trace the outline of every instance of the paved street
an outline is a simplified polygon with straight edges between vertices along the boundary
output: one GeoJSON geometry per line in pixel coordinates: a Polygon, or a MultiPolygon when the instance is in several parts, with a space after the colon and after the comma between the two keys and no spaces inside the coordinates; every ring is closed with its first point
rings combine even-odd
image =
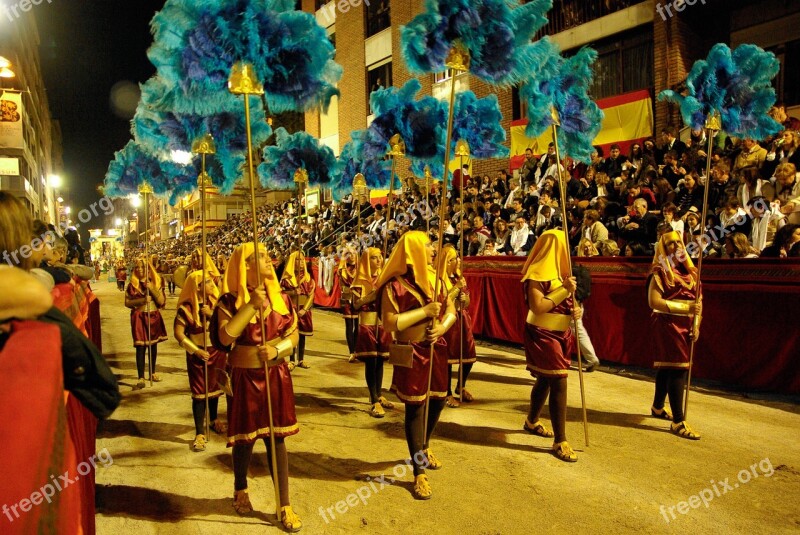
{"type": "MultiPolygon", "coordinates": [[[[293,507],[304,522],[303,533],[427,534],[616,533],[796,533],[800,527],[800,449],[795,438],[800,425],[797,406],[778,401],[753,401],[737,395],[705,391],[691,393],[690,422],[704,437],[696,443],[668,434],[668,424],[648,416],[654,387],[651,379],[608,368],[585,376],[591,447],[584,446],[577,372],[571,375],[569,387],[568,439],[580,456],[577,464],[565,464],[549,454],[550,440],[531,436],[521,430],[527,409],[531,383],[521,352],[482,346],[468,386],[477,401],[454,410],[446,408],[431,445],[445,467],[429,475],[434,494],[430,502],[415,501],[411,494],[412,475],[406,470],[402,404],[379,420],[370,417],[362,365],[347,363],[342,318],[333,312],[314,310],[315,333],[306,350],[312,369],[293,371],[300,434],[287,439],[291,471],[290,490],[293,507]]],[[[98,432],[98,449],[106,448],[115,462],[97,473],[98,534],[276,533],[272,487],[268,474],[263,445],[258,445],[250,474],[250,493],[256,513],[240,518],[231,507],[233,480],[230,451],[216,434],[205,453],[194,453],[189,448],[194,435],[184,353],[173,339],[159,346],[158,369],[165,381],[134,393],[135,365],[127,310],[123,306],[123,295],[109,282],[94,285],[101,300],[104,352],[120,380],[123,403],[98,432]]],[[[164,321],[171,333],[176,297],[169,298],[164,321]]],[[[391,367],[387,367],[384,388],[390,385],[391,367]]]]}

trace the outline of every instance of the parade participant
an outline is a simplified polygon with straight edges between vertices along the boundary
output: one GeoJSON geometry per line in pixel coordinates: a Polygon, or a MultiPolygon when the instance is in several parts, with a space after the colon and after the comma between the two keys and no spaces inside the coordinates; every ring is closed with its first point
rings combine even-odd
{"type": "Polygon", "coordinates": [[[549,230],[540,235],[523,268],[524,291],[528,309],[524,335],[524,344],[528,370],[537,380],[531,392],[530,410],[523,427],[528,433],[547,438],[554,437],[553,451],[556,457],[566,462],[577,462],[577,456],[566,440],[567,377],[571,362],[570,357],[575,341],[570,325],[572,318],[580,319],[583,309],[570,297],[576,290],[576,280],[569,271],[569,254],[563,230],[549,230]],[[549,411],[554,432],[546,428],[540,421],[540,413],[549,394],[549,411]]]}
{"type": "Polygon", "coordinates": [[[277,471],[271,475],[278,480],[280,491],[279,517],[284,527],[291,531],[298,531],[302,524],[290,506],[288,484],[288,457],[285,438],[299,432],[295,411],[292,381],[285,358],[290,355],[298,341],[297,316],[288,297],[281,290],[279,282],[265,249],[261,244],[257,264],[254,244],[250,242],[238,246],[232,254],[226,269],[221,296],[215,310],[211,325],[212,339],[218,349],[229,352],[233,397],[228,406],[228,446],[233,448],[234,490],[234,508],[241,515],[253,510],[248,494],[247,473],[255,442],[262,438],[267,447],[268,459],[273,455],[270,446],[270,425],[267,407],[265,362],[269,364],[269,382],[277,471]],[[262,287],[256,288],[260,276],[262,287]],[[263,335],[261,315],[263,314],[263,335]]]}
{"type": "Polygon", "coordinates": [[[124,260],[119,260],[117,264],[115,271],[115,275],[117,284],[118,291],[124,291],[125,287],[125,283],[127,279],[127,268],[125,264],[124,260]]]}
{"type": "Polygon", "coordinates": [[[439,285],[440,293],[434,298],[436,273],[432,267],[434,248],[425,233],[420,231],[409,231],[401,236],[376,284],[380,297],[380,311],[384,328],[393,334],[396,341],[390,349],[400,356],[411,353],[409,367],[395,364],[392,385],[392,389],[405,405],[405,434],[414,468],[414,496],[418,499],[429,499],[433,493],[424,468],[438,469],[443,465],[434,455],[425,439],[429,441],[445,403],[447,379],[447,348],[443,336],[456,322],[455,305],[447,298],[443,283],[439,285]],[[424,418],[426,400],[430,393],[427,423],[424,418]],[[429,393],[428,386],[430,366],[433,366],[429,393]],[[431,345],[434,349],[431,363],[431,345]]]}
{"type": "Polygon", "coordinates": [[[145,352],[150,350],[150,374],[152,381],[157,382],[161,381],[161,377],[155,373],[157,354],[157,344],[168,339],[166,329],[159,309],[164,307],[165,299],[163,288],[163,281],[156,271],[152,263],[145,270],[145,259],[141,257],[136,260],[134,270],[127,288],[125,296],[125,306],[131,309],[131,323],[132,335],[136,353],[136,361],[138,376],[138,381],[133,390],[145,388],[145,352]]]}
{"type": "Polygon", "coordinates": [[[472,321],[468,309],[470,301],[466,281],[462,275],[460,263],[456,250],[452,245],[448,245],[443,248],[443,254],[439,255],[439,272],[444,282],[448,297],[454,302],[457,317],[455,325],[444,335],[447,345],[449,370],[446,406],[455,408],[460,406],[459,393],[465,402],[471,402],[475,398],[465,389],[461,394],[462,382],[465,385],[473,364],[477,361],[475,344],[472,329],[472,321]],[[453,365],[464,365],[460,371],[461,377],[457,382],[454,396],[451,388],[453,372],[453,365]]]}
{"type": "MultiPolygon", "coordinates": [[[[307,369],[311,366],[304,361],[305,339],[313,335],[313,326],[311,309],[313,305],[316,285],[306,268],[305,257],[302,251],[293,251],[287,260],[281,282],[281,286],[294,303],[297,311],[299,335],[299,342],[296,349],[297,361],[297,366],[307,369]]],[[[293,353],[289,365],[289,371],[295,369],[295,353],[293,353]]]]}
{"type": "Polygon", "coordinates": [[[352,286],[352,290],[355,301],[353,306],[358,312],[358,332],[355,348],[355,357],[365,363],[365,376],[370,398],[370,414],[379,419],[385,416],[384,408],[393,408],[394,405],[381,394],[383,381],[384,359],[388,358],[391,337],[378,321],[377,306],[377,293],[375,285],[383,267],[383,258],[380,248],[371,247],[362,253],[358,268],[358,274],[352,286]]]}
{"type": "MultiPolygon", "coordinates": [[[[220,272],[207,251],[205,255],[206,259],[206,266],[205,268],[211,277],[214,283],[218,287],[221,285],[222,281],[220,272]]],[[[199,247],[192,251],[190,267],[190,272],[203,269],[201,252],[201,248],[199,247]]]]}
{"type": "Polygon", "coordinates": [[[358,323],[358,312],[353,307],[351,287],[357,275],[357,261],[358,257],[356,251],[351,247],[347,247],[344,251],[338,268],[341,290],[341,305],[345,323],[345,335],[350,355],[349,362],[356,362],[355,354],[356,340],[359,328],[358,323]]]}
{"type": "Polygon", "coordinates": [[[204,336],[208,329],[208,322],[212,315],[212,310],[219,297],[219,290],[209,275],[205,282],[205,302],[203,302],[203,271],[194,271],[187,277],[179,297],[173,330],[175,338],[186,351],[186,360],[189,382],[192,398],[192,411],[194,419],[196,434],[192,447],[193,451],[204,451],[206,446],[205,425],[206,395],[208,399],[210,429],[217,433],[224,433],[227,429],[224,423],[218,421],[218,406],[219,398],[223,393],[217,382],[217,369],[224,369],[226,364],[226,355],[212,346],[209,339],[204,336]]]}
{"type": "Polygon", "coordinates": [[[651,325],[657,359],[653,364],[657,370],[654,400],[650,411],[653,417],[672,421],[671,432],[681,437],[699,441],[700,435],[692,430],[684,420],[684,397],[689,366],[689,358],[691,339],[697,340],[702,318],[702,302],[695,303],[696,294],[700,290],[697,270],[686,252],[679,234],[673,231],[663,234],[657,243],[648,281],[648,303],[652,310],[651,325]],[[672,410],[672,415],[664,407],[667,396],[672,410]]]}

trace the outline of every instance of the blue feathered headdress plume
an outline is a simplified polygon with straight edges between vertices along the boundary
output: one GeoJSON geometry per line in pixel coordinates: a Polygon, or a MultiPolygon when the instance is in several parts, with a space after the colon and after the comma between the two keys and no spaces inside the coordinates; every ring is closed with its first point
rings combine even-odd
{"type": "Polygon", "coordinates": [[[227,90],[227,83],[233,64],[242,60],[252,64],[266,92],[265,97],[270,114],[293,110],[303,111],[322,106],[326,109],[331,98],[339,93],[335,86],[342,74],[342,68],[333,61],[335,50],[324,29],[317,24],[314,15],[294,10],[294,0],[167,0],[163,8],[152,20],[151,27],[155,40],[147,55],[160,74],[169,84],[178,84],[185,95],[212,94],[227,90]]]}
{"type": "Polygon", "coordinates": [[[283,128],[277,128],[276,133],[276,145],[265,147],[263,151],[263,161],[258,168],[258,173],[262,186],[268,189],[289,189],[294,188],[294,174],[299,169],[305,169],[308,174],[309,183],[329,188],[338,172],[338,162],[333,152],[329,147],[320,144],[318,140],[305,132],[298,132],[291,135],[283,128]]]}
{"type": "Polygon", "coordinates": [[[332,187],[333,197],[338,200],[345,196],[352,191],[353,178],[359,173],[364,174],[368,189],[388,189],[391,178],[391,162],[384,158],[375,158],[365,159],[363,151],[363,139],[366,131],[359,130],[351,133],[351,141],[344,145],[339,157],[339,170],[332,187]]]}
{"type": "MultiPolygon", "coordinates": [[[[140,104],[134,117],[132,130],[136,141],[147,151],[157,157],[174,150],[177,151],[190,152],[192,143],[207,133],[211,134],[217,146],[217,153],[206,160],[210,169],[209,173],[215,186],[219,187],[222,194],[229,194],[242,174],[241,169],[246,157],[247,143],[243,100],[237,99],[233,110],[205,116],[201,115],[151,111],[146,105],[140,104]]],[[[264,118],[263,108],[259,100],[253,102],[251,129],[254,146],[259,146],[265,142],[273,132],[264,118]]],[[[196,168],[200,167],[200,156],[195,156],[194,161],[196,168]]]]}
{"type": "Polygon", "coordinates": [[[704,129],[707,118],[714,112],[720,112],[722,130],[733,135],[761,140],[780,131],[782,126],[766,114],[774,104],[777,97],[770,81],[779,73],[780,65],[778,59],[772,53],[750,44],[742,44],[732,52],[727,45],[718,42],[710,51],[707,59],[695,62],[687,79],[688,96],[683,96],[671,90],[662,91],[657,98],[678,103],[685,124],[696,130],[704,129]]]}
{"type": "Polygon", "coordinates": [[[588,48],[583,48],[575,55],[569,58],[562,57],[557,46],[545,37],[539,42],[549,50],[539,72],[522,87],[520,94],[528,103],[528,125],[525,133],[530,137],[537,137],[553,124],[552,107],[557,111],[561,126],[558,130],[559,145],[563,154],[588,164],[593,150],[592,142],[601,130],[604,114],[588,94],[588,89],[592,82],[593,73],[591,67],[597,56],[597,52],[588,48]]]}
{"type": "MultiPolygon", "coordinates": [[[[456,107],[454,114],[454,122],[451,152],[451,156],[459,139],[463,139],[469,144],[471,157],[480,159],[508,157],[509,149],[502,144],[506,142],[506,133],[501,123],[503,118],[496,95],[493,94],[479,100],[471,90],[457,94],[456,107]]],[[[444,103],[445,109],[449,108],[449,103],[444,103]]]]}
{"type": "Polygon", "coordinates": [[[517,0],[426,0],[424,12],[416,17],[401,30],[403,56],[412,74],[421,74],[444,71],[448,53],[455,43],[459,42],[469,50],[471,58],[470,72],[492,85],[509,86],[525,78],[537,67],[537,49],[531,41],[538,30],[547,23],[546,13],[552,6],[552,0],[533,0],[521,6],[517,0]]]}
{"type": "Polygon", "coordinates": [[[122,150],[115,153],[115,158],[110,164],[105,179],[105,193],[111,197],[122,197],[138,193],[139,187],[146,182],[151,186],[155,195],[169,197],[170,204],[175,204],[180,197],[195,190],[197,186],[197,175],[191,166],[183,166],[171,161],[158,159],[145,151],[135,141],[130,141],[122,150]]]}

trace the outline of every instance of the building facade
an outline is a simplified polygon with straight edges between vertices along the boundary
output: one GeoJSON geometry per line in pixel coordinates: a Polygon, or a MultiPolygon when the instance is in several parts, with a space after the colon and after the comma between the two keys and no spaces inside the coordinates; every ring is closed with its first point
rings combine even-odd
{"type": "MultiPolygon", "coordinates": [[[[723,42],[736,46],[742,43],[753,43],[775,53],[783,65],[775,84],[779,100],[786,104],[791,115],[800,115],[793,107],[800,107],[800,71],[790,67],[800,64],[800,35],[796,30],[800,21],[800,2],[781,0],[742,1],[737,0],[554,0],[548,23],[536,37],[550,35],[567,56],[585,46],[591,46],[599,52],[591,94],[596,99],[615,97],[642,90],[649,92],[653,103],[653,134],[670,125],[682,127],[676,106],[655,101],[657,94],[664,89],[681,89],[694,62],[705,57],[713,44],[723,42]]],[[[306,130],[337,152],[350,140],[350,132],[366,128],[370,122],[369,93],[380,86],[401,86],[411,78],[401,57],[400,28],[423,10],[423,0],[303,0],[303,9],[314,13],[336,47],[336,60],[345,68],[339,87],[341,94],[325,113],[306,113],[306,130]]],[[[525,111],[515,89],[496,89],[467,74],[457,76],[457,90],[472,89],[480,99],[491,93],[497,94],[503,116],[503,125],[510,139],[512,121],[524,118],[525,111]]],[[[450,79],[447,73],[420,77],[422,94],[444,98],[449,88],[450,79]]],[[[508,160],[484,160],[473,163],[473,174],[491,174],[510,165],[508,160]]],[[[399,165],[401,178],[406,176],[407,166],[399,165]]]]}
{"type": "Polygon", "coordinates": [[[3,30],[0,34],[0,55],[10,62],[9,70],[13,73],[13,77],[0,77],[0,158],[0,190],[11,192],[27,206],[33,217],[54,224],[68,217],[63,204],[58,201],[59,191],[50,182],[51,175],[60,175],[63,168],[60,127],[57,121],[53,121],[42,77],[39,53],[40,38],[35,19],[31,14],[25,14],[10,22],[4,21],[3,30]]]}

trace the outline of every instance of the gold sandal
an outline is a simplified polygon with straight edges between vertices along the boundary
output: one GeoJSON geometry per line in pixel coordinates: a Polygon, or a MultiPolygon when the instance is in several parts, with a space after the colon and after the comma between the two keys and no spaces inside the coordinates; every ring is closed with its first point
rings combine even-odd
{"type": "Polygon", "coordinates": [[[567,462],[577,462],[577,455],[567,442],[565,441],[558,443],[553,444],[553,451],[556,457],[561,460],[567,462]]]}
{"type": "Polygon", "coordinates": [[[446,405],[451,408],[456,408],[460,407],[460,404],[459,399],[452,395],[447,397],[446,401],[446,405]]]}
{"type": "Polygon", "coordinates": [[[204,451],[206,448],[206,437],[202,434],[197,434],[192,445],[192,450],[196,452],[204,451]]]}
{"type": "Polygon", "coordinates": [[[296,532],[300,531],[302,527],[302,523],[297,514],[293,511],[291,506],[285,506],[281,508],[280,520],[281,518],[281,523],[286,530],[290,532],[296,532]]]}
{"type": "Polygon", "coordinates": [[[241,515],[250,513],[254,510],[250,501],[247,488],[239,491],[235,491],[234,495],[234,499],[233,506],[236,512],[241,515]]]}
{"type": "Polygon", "coordinates": [[[428,481],[427,475],[421,474],[415,477],[415,482],[413,491],[415,499],[423,500],[427,500],[431,498],[432,494],[432,490],[430,485],[428,481]]]}
{"type": "Polygon", "coordinates": [[[671,423],[670,429],[672,433],[678,436],[692,440],[700,440],[701,435],[693,431],[688,425],[685,421],[678,423],[671,423]]]}
{"type": "Polygon", "coordinates": [[[373,405],[370,410],[370,415],[376,418],[382,418],[385,416],[385,412],[380,403],[378,402],[374,404],[373,405]]]}
{"type": "Polygon", "coordinates": [[[522,428],[529,433],[537,436],[546,438],[550,438],[554,437],[554,433],[543,425],[539,420],[533,423],[529,423],[527,417],[522,428]]]}
{"type": "Polygon", "coordinates": [[[651,406],[651,416],[658,419],[669,420],[671,421],[673,419],[672,414],[668,412],[665,407],[659,410],[658,411],[655,407],[651,406]]]}
{"type": "Polygon", "coordinates": [[[379,400],[379,402],[382,407],[386,409],[393,409],[395,404],[387,400],[388,399],[380,395],[379,400]]]}
{"type": "Polygon", "coordinates": [[[225,434],[227,431],[227,425],[223,422],[217,419],[217,420],[212,421],[210,425],[210,429],[214,432],[218,434],[225,434]]]}
{"type": "Polygon", "coordinates": [[[427,459],[427,463],[426,467],[433,470],[437,470],[443,468],[443,463],[435,456],[430,448],[423,451],[427,459]]]}

